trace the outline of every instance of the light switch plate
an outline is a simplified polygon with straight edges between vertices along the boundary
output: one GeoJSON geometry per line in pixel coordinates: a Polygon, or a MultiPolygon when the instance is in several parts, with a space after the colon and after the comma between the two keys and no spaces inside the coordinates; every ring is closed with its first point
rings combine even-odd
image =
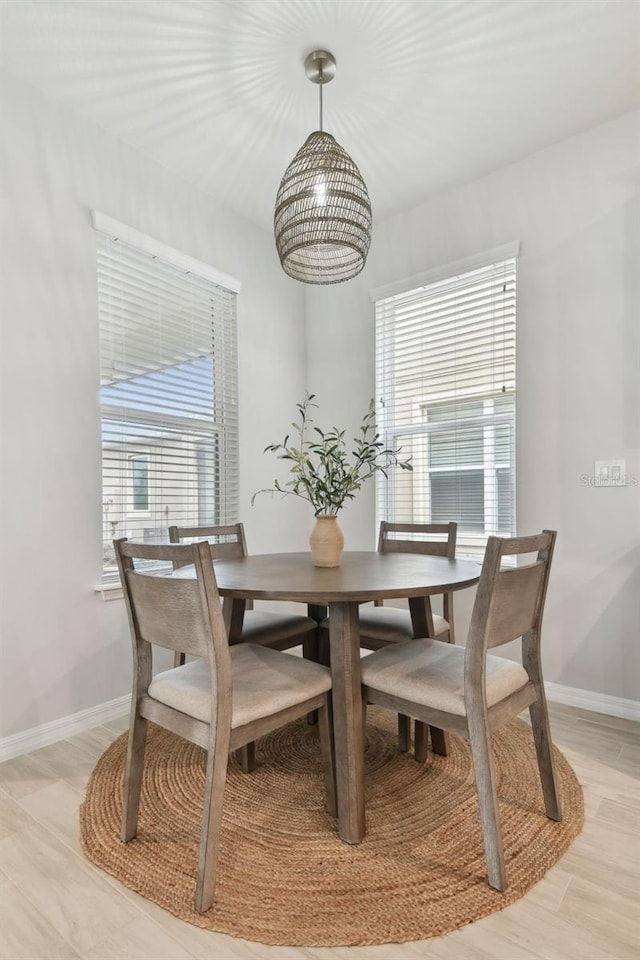
{"type": "Polygon", "coordinates": [[[626,462],[623,458],[618,460],[595,461],[595,469],[594,473],[597,486],[624,486],[626,482],[625,472],[626,468],[626,462]]]}

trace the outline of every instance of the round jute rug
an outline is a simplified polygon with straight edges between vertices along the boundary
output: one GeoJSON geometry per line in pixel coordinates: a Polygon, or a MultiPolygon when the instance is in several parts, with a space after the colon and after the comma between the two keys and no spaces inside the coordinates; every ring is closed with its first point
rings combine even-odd
{"type": "Polygon", "coordinates": [[[120,843],[119,832],[126,735],[119,737],[100,759],[91,777],[80,813],[82,845],[88,858],[127,886],[180,918],[198,926],[266,944],[321,946],[394,943],[440,935],[502,908],[524,895],[565,852],[583,825],[582,791],[570,766],[557,750],[555,755],[563,805],[564,821],[555,823],[545,817],[530,727],[516,720],[494,736],[497,779],[507,863],[508,890],[503,895],[488,887],[469,747],[464,740],[451,736],[451,753],[445,758],[430,754],[424,766],[397,752],[395,716],[373,707],[368,714],[366,754],[367,835],[361,845],[349,846],[338,839],[335,821],[325,813],[317,729],[301,720],[267,737],[258,743],[258,769],[247,776],[231,760],[224,800],[224,822],[215,901],[208,913],[199,916],[193,909],[198,841],[204,782],[204,751],[164,731],[150,725],[138,836],[127,845],[120,843]]]}

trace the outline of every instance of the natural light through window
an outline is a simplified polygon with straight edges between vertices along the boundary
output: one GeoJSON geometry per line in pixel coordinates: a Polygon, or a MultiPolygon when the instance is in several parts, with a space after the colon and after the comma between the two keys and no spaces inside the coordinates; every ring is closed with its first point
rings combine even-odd
{"type": "Polygon", "coordinates": [[[97,233],[101,380],[103,577],[107,580],[117,577],[112,539],[123,537],[151,542],[167,541],[169,524],[194,525],[227,523],[237,520],[238,455],[237,449],[236,292],[211,281],[204,263],[200,274],[179,261],[172,263],[165,247],[160,250],[165,259],[141,247],[150,240],[142,238],[138,247],[110,231],[97,233]]]}
{"type": "Polygon", "coordinates": [[[386,444],[402,447],[403,455],[411,454],[414,471],[380,478],[377,488],[377,518],[398,522],[458,522],[458,554],[481,555],[489,535],[513,535],[515,531],[515,431],[516,385],[515,381],[516,259],[510,257],[387,296],[376,296],[376,388],[378,423],[386,444]]]}

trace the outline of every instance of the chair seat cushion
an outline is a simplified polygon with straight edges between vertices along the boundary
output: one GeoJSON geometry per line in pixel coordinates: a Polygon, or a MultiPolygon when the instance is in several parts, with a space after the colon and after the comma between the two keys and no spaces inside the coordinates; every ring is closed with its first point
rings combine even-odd
{"type": "MultiPolygon", "coordinates": [[[[331,687],[330,671],[322,665],[265,647],[243,643],[230,648],[232,671],[232,728],[236,728],[263,717],[268,716],[328,691],[331,687]]],[[[208,661],[199,658],[184,665],[156,674],[149,687],[148,695],[152,698],[197,719],[209,723],[211,715],[210,671],[208,661]]]]}
{"type": "MultiPolygon", "coordinates": [[[[433,639],[420,639],[386,647],[362,659],[361,664],[362,682],[367,686],[392,696],[453,715],[466,716],[464,693],[464,666],[465,648],[433,639]]],[[[529,683],[528,674],[520,664],[490,654],[486,659],[486,684],[487,706],[492,706],[529,683]]]]}
{"type": "MultiPolygon", "coordinates": [[[[368,638],[385,643],[397,643],[414,637],[411,616],[408,610],[384,606],[365,606],[360,608],[359,614],[360,632],[362,640],[368,638]]],[[[434,614],[433,619],[436,637],[448,632],[449,624],[443,617],[434,614]]]]}
{"type": "Polygon", "coordinates": [[[242,640],[248,642],[261,644],[276,641],[292,640],[299,638],[300,643],[306,637],[313,637],[317,628],[316,621],[306,616],[259,610],[250,610],[245,612],[243,621],[242,640]]]}
{"type": "MultiPolygon", "coordinates": [[[[384,645],[399,643],[413,638],[413,630],[411,616],[408,610],[382,606],[361,606],[359,612],[360,638],[362,647],[367,647],[370,643],[374,650],[384,645]]],[[[436,637],[446,633],[449,628],[449,624],[443,617],[433,614],[433,620],[436,637]]],[[[320,630],[328,631],[330,621],[328,617],[320,623],[320,630]]]]}

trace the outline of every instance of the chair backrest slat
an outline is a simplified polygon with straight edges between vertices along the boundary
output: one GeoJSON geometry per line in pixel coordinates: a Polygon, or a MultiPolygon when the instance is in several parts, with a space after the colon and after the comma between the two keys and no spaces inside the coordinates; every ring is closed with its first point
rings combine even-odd
{"type": "Polygon", "coordinates": [[[126,575],[140,639],[162,647],[206,658],[211,644],[211,634],[203,614],[200,588],[196,580],[177,580],[136,571],[127,571],[126,575]]]}
{"type": "Polygon", "coordinates": [[[216,525],[189,527],[169,526],[169,538],[171,543],[180,543],[186,541],[208,541],[212,559],[230,559],[241,558],[247,555],[247,549],[244,528],[242,523],[227,525],[216,525]]]}
{"type": "Polygon", "coordinates": [[[226,662],[230,657],[227,636],[208,543],[153,545],[119,540],[114,542],[132,635],[134,657],[138,657],[143,646],[149,644],[187,653],[209,659],[215,673],[229,674],[226,662]],[[173,577],[170,567],[167,573],[144,569],[144,563],[151,560],[170,561],[175,567],[194,564],[195,574],[193,579],[173,577]],[[142,564],[136,568],[135,561],[142,564]]]}
{"type": "Polygon", "coordinates": [[[378,547],[379,552],[396,552],[448,557],[452,559],[455,557],[457,526],[455,522],[438,524],[434,523],[393,523],[381,520],[379,532],[378,547]],[[409,536],[403,538],[392,536],[396,534],[405,534],[409,536]]]}
{"type": "Polygon", "coordinates": [[[544,530],[542,534],[529,537],[507,538],[489,537],[468,633],[465,655],[465,691],[474,696],[484,675],[486,650],[522,637],[526,647],[526,661],[531,664],[539,657],[541,627],[550,569],[556,538],[555,531],[544,530]],[[504,557],[521,556],[537,552],[536,560],[519,566],[500,568],[504,557]]]}
{"type": "Polygon", "coordinates": [[[492,601],[486,625],[488,648],[498,646],[516,639],[536,627],[541,592],[546,572],[546,562],[537,561],[533,564],[518,568],[503,570],[497,574],[494,586],[492,601]]]}

